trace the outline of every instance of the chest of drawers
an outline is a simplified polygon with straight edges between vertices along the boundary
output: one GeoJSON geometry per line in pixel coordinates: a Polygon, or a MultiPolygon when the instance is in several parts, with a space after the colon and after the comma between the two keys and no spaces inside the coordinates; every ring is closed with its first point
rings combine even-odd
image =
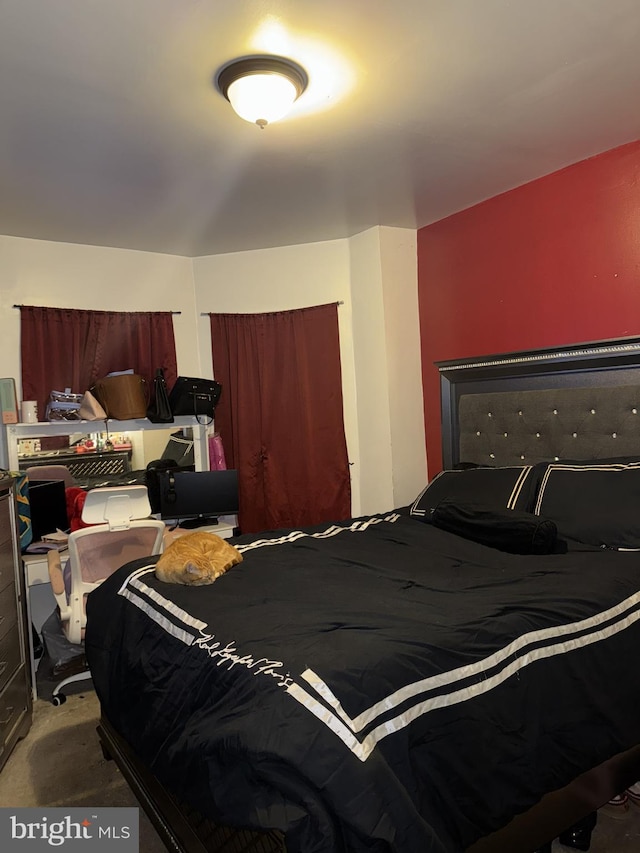
{"type": "Polygon", "coordinates": [[[31,680],[29,670],[28,641],[24,581],[18,545],[18,536],[14,482],[11,477],[0,478],[0,770],[4,764],[16,742],[27,733],[31,724],[32,714],[31,680]]]}

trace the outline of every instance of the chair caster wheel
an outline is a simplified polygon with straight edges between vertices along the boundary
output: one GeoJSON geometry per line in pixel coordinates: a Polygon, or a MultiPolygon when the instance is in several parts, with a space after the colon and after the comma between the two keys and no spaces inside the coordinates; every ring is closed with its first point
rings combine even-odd
{"type": "Polygon", "coordinates": [[[54,706],[59,706],[65,703],[67,696],[61,693],[58,693],[52,697],[51,701],[54,706]]]}
{"type": "Polygon", "coordinates": [[[561,844],[570,848],[582,851],[589,851],[591,840],[591,832],[579,831],[563,833],[559,838],[561,844]]]}
{"type": "Polygon", "coordinates": [[[592,813],[581,821],[570,828],[559,836],[560,843],[571,848],[583,851],[588,851],[590,847],[592,831],[596,824],[597,818],[596,813],[592,813]]]}

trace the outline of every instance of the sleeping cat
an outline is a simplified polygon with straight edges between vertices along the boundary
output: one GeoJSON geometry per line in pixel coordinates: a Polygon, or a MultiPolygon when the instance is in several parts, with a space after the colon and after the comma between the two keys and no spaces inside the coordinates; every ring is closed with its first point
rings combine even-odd
{"type": "Polygon", "coordinates": [[[175,538],[157,561],[155,574],[162,582],[188,585],[202,585],[212,583],[229,569],[243,560],[242,555],[224,539],[208,532],[198,531],[175,538]]]}

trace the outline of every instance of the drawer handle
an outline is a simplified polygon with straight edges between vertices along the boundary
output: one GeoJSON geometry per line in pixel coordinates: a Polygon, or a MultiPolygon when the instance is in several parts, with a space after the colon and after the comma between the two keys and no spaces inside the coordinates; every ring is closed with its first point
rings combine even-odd
{"type": "Polygon", "coordinates": [[[14,706],[7,706],[6,711],[7,709],[7,714],[6,718],[0,719],[0,726],[6,725],[11,719],[13,715],[14,710],[14,706]]]}
{"type": "Polygon", "coordinates": [[[0,661],[0,676],[3,674],[7,667],[9,662],[7,661],[0,661]]]}

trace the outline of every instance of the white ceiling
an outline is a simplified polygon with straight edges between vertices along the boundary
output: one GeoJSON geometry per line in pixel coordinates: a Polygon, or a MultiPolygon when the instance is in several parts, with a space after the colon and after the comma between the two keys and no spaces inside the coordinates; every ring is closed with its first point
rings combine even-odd
{"type": "Polygon", "coordinates": [[[347,237],[376,225],[418,228],[498,193],[615,146],[640,138],[640,0],[175,0],[0,0],[0,234],[147,250],[194,256],[347,237]],[[283,54],[305,66],[311,83],[290,117],[263,130],[238,118],[211,82],[218,67],[234,57],[257,53],[283,54]]]}

